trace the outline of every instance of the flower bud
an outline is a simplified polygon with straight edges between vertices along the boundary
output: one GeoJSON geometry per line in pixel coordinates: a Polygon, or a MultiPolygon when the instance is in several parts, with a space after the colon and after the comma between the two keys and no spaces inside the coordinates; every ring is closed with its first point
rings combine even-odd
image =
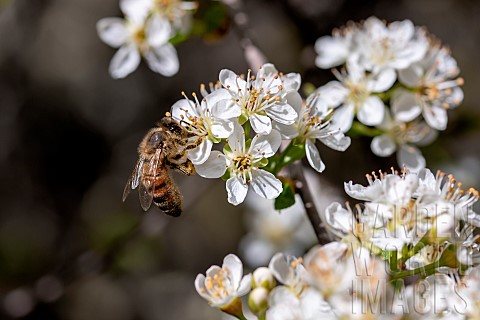
{"type": "Polygon", "coordinates": [[[256,314],[258,314],[264,312],[268,307],[268,300],[269,292],[266,288],[262,287],[257,287],[250,292],[248,300],[248,304],[251,310],[256,314]]]}
{"type": "Polygon", "coordinates": [[[258,267],[253,273],[252,281],[253,287],[254,288],[262,287],[268,290],[269,291],[273,289],[275,287],[276,283],[273,274],[269,268],[263,267],[258,267]]]}

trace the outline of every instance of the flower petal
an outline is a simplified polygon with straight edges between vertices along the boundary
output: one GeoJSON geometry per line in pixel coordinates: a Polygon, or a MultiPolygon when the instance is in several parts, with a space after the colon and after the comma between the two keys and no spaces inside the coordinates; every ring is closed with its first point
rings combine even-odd
{"type": "Polygon", "coordinates": [[[287,261],[287,259],[283,253],[276,253],[272,258],[268,266],[270,270],[271,270],[275,277],[280,283],[285,284],[289,281],[290,275],[290,266],[287,261]]]}
{"type": "Polygon", "coordinates": [[[249,118],[252,128],[256,133],[261,134],[268,134],[271,132],[272,128],[272,124],[270,118],[267,116],[256,114],[252,114],[249,118]]]}
{"type": "Polygon", "coordinates": [[[331,128],[333,129],[337,128],[341,130],[342,132],[346,132],[351,128],[354,116],[354,105],[352,104],[347,104],[340,107],[335,110],[331,119],[331,128]]]}
{"type": "Polygon", "coordinates": [[[211,297],[210,296],[207,292],[208,292],[205,286],[205,281],[206,277],[202,274],[198,274],[195,280],[195,287],[198,294],[206,300],[210,302],[211,301],[211,297]]]}
{"type": "Polygon", "coordinates": [[[319,151],[318,150],[314,143],[309,139],[308,138],[305,144],[306,148],[306,154],[308,161],[312,168],[319,172],[323,172],[325,168],[325,166],[320,157],[319,151]]]}
{"type": "Polygon", "coordinates": [[[336,81],[332,81],[321,87],[316,91],[320,96],[320,98],[324,101],[331,107],[336,107],[344,102],[348,94],[348,90],[340,82],[336,81]]]}
{"type": "Polygon", "coordinates": [[[170,37],[172,32],[170,23],[165,19],[160,16],[161,15],[155,14],[150,20],[149,18],[149,23],[146,31],[146,35],[148,43],[151,47],[158,47],[162,46],[167,43],[170,37]]]}
{"type": "Polygon", "coordinates": [[[279,131],[283,139],[286,139],[291,140],[298,136],[299,133],[296,124],[288,125],[281,124],[277,122],[273,122],[273,128],[278,131],[279,131]]]}
{"type": "Polygon", "coordinates": [[[374,154],[381,157],[387,157],[394,153],[396,150],[396,144],[388,134],[382,134],[384,135],[377,136],[372,139],[371,145],[371,149],[374,154]]]}
{"type": "Polygon", "coordinates": [[[416,64],[404,69],[402,69],[398,71],[398,77],[400,82],[408,87],[415,87],[419,86],[424,72],[422,68],[418,65],[416,64]]]}
{"type": "Polygon", "coordinates": [[[382,101],[379,97],[375,96],[370,96],[360,108],[359,108],[357,116],[360,122],[366,125],[373,126],[380,124],[382,122],[384,115],[384,111],[385,107],[382,101]]]}
{"type": "Polygon", "coordinates": [[[229,275],[232,282],[233,287],[235,291],[239,288],[240,282],[243,275],[243,265],[241,261],[236,255],[232,254],[229,254],[224,258],[222,268],[224,270],[229,270],[229,275]]]}
{"type": "Polygon", "coordinates": [[[303,100],[301,96],[298,92],[291,92],[286,95],[286,100],[288,104],[289,105],[294,109],[297,114],[299,114],[302,108],[303,100]]]}
{"type": "Polygon", "coordinates": [[[236,74],[232,71],[227,69],[222,69],[224,70],[221,70],[219,75],[219,79],[223,86],[230,91],[236,93],[241,89],[243,91],[247,90],[246,89],[246,84],[245,80],[242,79],[236,74]]]}
{"type": "Polygon", "coordinates": [[[243,202],[247,194],[248,190],[248,186],[244,184],[242,180],[237,176],[235,176],[227,180],[226,184],[226,188],[228,195],[228,202],[234,205],[237,205],[243,202]]]}
{"type": "Polygon", "coordinates": [[[251,180],[250,184],[254,191],[259,195],[267,199],[273,199],[277,197],[281,193],[283,189],[281,181],[276,178],[273,174],[262,169],[252,170],[251,175],[251,180]]]}
{"type": "Polygon", "coordinates": [[[245,153],[245,137],[243,128],[236,121],[233,123],[234,127],[234,128],[233,132],[229,138],[228,141],[229,146],[232,151],[235,155],[241,155],[245,153]]]}
{"type": "Polygon", "coordinates": [[[248,153],[252,155],[253,159],[257,159],[268,158],[274,155],[279,148],[281,143],[281,136],[279,132],[273,129],[268,135],[256,135],[253,139],[248,153]]]}
{"type": "Polygon", "coordinates": [[[252,276],[251,274],[247,274],[242,279],[238,288],[237,295],[239,297],[243,296],[248,293],[251,289],[252,281],[252,276]]]}
{"type": "Polygon", "coordinates": [[[181,99],[176,102],[175,102],[171,108],[171,113],[173,118],[179,121],[183,120],[187,121],[191,117],[200,117],[195,106],[194,102],[188,99],[181,99]]]}
{"type": "Polygon", "coordinates": [[[339,151],[344,151],[350,146],[351,142],[351,138],[347,136],[342,132],[340,130],[338,131],[334,131],[330,132],[327,136],[319,138],[320,141],[327,146],[334,150],[339,151]]]}
{"type": "Polygon", "coordinates": [[[112,47],[117,48],[123,45],[127,41],[128,37],[128,31],[125,25],[125,20],[118,18],[104,18],[100,20],[96,24],[98,34],[102,41],[112,47]]]}
{"type": "Polygon", "coordinates": [[[213,143],[212,141],[205,137],[200,145],[193,149],[188,151],[188,158],[194,165],[198,165],[204,163],[209,158],[211,151],[213,143]]]}
{"type": "Polygon", "coordinates": [[[205,101],[202,101],[202,104],[204,104],[210,109],[213,116],[217,118],[224,119],[229,119],[241,116],[241,109],[234,101],[229,91],[225,89],[218,89],[205,97],[205,101]]]}
{"type": "Polygon", "coordinates": [[[315,60],[315,64],[320,68],[324,69],[334,67],[340,65],[344,63],[349,53],[348,43],[345,38],[337,37],[325,36],[318,39],[315,44],[315,50],[318,55],[315,60]]]}
{"type": "Polygon", "coordinates": [[[417,117],[421,114],[422,110],[416,98],[416,95],[413,93],[403,89],[398,89],[393,92],[391,104],[392,111],[396,120],[400,121],[405,122],[411,121],[417,117]]]}
{"type": "Polygon", "coordinates": [[[368,88],[370,92],[383,92],[388,90],[395,83],[397,75],[396,74],[395,70],[391,68],[386,68],[381,71],[370,79],[369,78],[368,84],[368,88]]]}
{"type": "Polygon", "coordinates": [[[280,123],[285,124],[287,125],[292,124],[296,121],[298,117],[297,113],[293,107],[285,103],[281,103],[279,102],[274,104],[265,110],[268,116],[274,120],[280,123]]]}
{"type": "Polygon", "coordinates": [[[234,126],[232,121],[219,119],[217,119],[212,122],[210,129],[214,137],[219,138],[228,138],[231,134],[233,131],[234,126]]]}
{"type": "Polygon", "coordinates": [[[423,113],[424,118],[428,125],[435,129],[440,130],[445,130],[447,126],[448,118],[447,112],[444,108],[435,106],[433,106],[429,108],[424,108],[423,113]]]}
{"type": "Polygon", "coordinates": [[[145,52],[145,58],[149,66],[152,71],[156,72],[168,77],[175,75],[179,69],[179,62],[176,50],[171,44],[168,43],[164,45],[159,47],[153,47],[145,52]]]}
{"type": "Polygon", "coordinates": [[[141,59],[140,54],[137,48],[134,44],[128,44],[130,45],[125,45],[120,48],[111,60],[109,68],[110,75],[115,79],[123,78],[134,71],[138,66],[141,59]]]}
{"type": "Polygon", "coordinates": [[[227,157],[218,151],[215,150],[210,153],[210,155],[207,160],[203,163],[195,166],[196,171],[201,177],[208,178],[218,178],[224,175],[228,165],[228,161],[227,157]]]}
{"type": "Polygon", "coordinates": [[[132,21],[138,24],[143,24],[143,23],[147,16],[154,3],[153,1],[149,0],[120,0],[120,8],[127,18],[127,19],[132,21]]]}
{"type": "Polygon", "coordinates": [[[418,148],[413,146],[407,145],[401,145],[399,150],[397,153],[397,161],[401,167],[404,163],[410,171],[414,173],[426,167],[426,161],[421,152],[418,148]]]}

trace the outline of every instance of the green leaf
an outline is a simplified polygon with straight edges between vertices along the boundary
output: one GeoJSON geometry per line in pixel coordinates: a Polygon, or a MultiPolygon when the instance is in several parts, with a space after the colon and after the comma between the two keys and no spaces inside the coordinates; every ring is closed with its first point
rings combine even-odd
{"type": "Polygon", "coordinates": [[[301,159],[305,157],[305,145],[303,144],[299,144],[297,145],[291,145],[285,150],[282,158],[281,165],[282,167],[289,164],[301,159]]]}
{"type": "Polygon", "coordinates": [[[274,206],[276,210],[280,210],[285,209],[295,204],[295,193],[291,186],[289,184],[283,183],[283,190],[282,192],[275,200],[274,206]]]}

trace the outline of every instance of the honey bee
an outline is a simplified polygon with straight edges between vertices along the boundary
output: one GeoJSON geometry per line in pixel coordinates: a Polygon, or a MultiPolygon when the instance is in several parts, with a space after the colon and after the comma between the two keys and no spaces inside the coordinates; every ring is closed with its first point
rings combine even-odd
{"type": "Polygon", "coordinates": [[[142,210],[147,211],[150,207],[152,202],[167,214],[176,217],[180,215],[182,211],[182,198],[180,193],[169,173],[169,168],[173,169],[189,176],[195,174],[195,169],[192,163],[187,157],[187,151],[194,148],[200,144],[200,139],[189,131],[168,114],[160,120],[155,127],[150,130],[144,137],[138,147],[138,160],[126,184],[123,195],[123,202],[132,189],[139,188],[139,197],[142,210]]]}

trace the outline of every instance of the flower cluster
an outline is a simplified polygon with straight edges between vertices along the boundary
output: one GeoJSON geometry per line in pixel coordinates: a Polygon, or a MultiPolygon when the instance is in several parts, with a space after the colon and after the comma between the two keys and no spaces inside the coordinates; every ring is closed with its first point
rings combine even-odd
{"type": "MultiPolygon", "coordinates": [[[[228,278],[213,275],[205,281],[205,276],[199,274],[195,283],[198,293],[213,306],[239,319],[289,320],[298,319],[348,319],[356,315],[360,318],[371,318],[377,309],[388,320],[393,313],[394,299],[393,288],[388,281],[388,275],[382,261],[369,255],[368,251],[362,248],[355,249],[344,243],[333,242],[323,246],[317,246],[313,248],[302,258],[297,258],[279,253],[274,255],[267,267],[259,267],[252,274],[247,276],[252,278],[251,286],[246,305],[238,298],[242,295],[246,295],[249,291],[227,290],[222,290],[220,294],[206,295],[208,285],[212,291],[222,287],[235,288],[235,284],[225,283],[218,285],[213,279],[219,279],[223,281],[228,278]],[[197,283],[210,283],[203,286],[197,283]],[[220,297],[224,303],[218,303],[220,297]],[[228,296],[222,295],[229,292],[228,296]]],[[[219,268],[214,266],[210,268],[206,275],[213,274],[212,270],[219,268]]],[[[240,279],[241,275],[236,278],[240,279]]]]}
{"type": "Polygon", "coordinates": [[[450,54],[447,48],[443,46],[422,28],[415,27],[410,20],[399,21],[387,24],[373,16],[360,24],[351,23],[347,26],[334,32],[332,36],[325,36],[318,39],[315,46],[318,55],[316,61],[317,67],[324,68],[343,66],[341,70],[333,69],[333,73],[337,79],[318,89],[321,96],[329,105],[337,109],[331,123],[346,133],[349,129],[374,137],[370,147],[376,155],[383,157],[390,156],[396,151],[400,165],[405,164],[414,172],[426,166],[425,160],[417,147],[428,144],[435,139],[438,130],[445,130],[448,122],[447,110],[457,107],[463,101],[463,93],[460,87],[463,83],[463,79],[458,77],[459,69],[455,60],[450,54]],[[355,117],[359,122],[354,122],[355,117]]]}
{"type": "Polygon", "coordinates": [[[102,41],[114,48],[120,48],[112,59],[109,68],[110,75],[116,79],[125,77],[136,70],[143,56],[151,70],[166,76],[173,76],[179,71],[179,63],[176,50],[169,40],[179,33],[184,33],[188,31],[190,25],[189,20],[191,13],[197,6],[196,2],[176,0],[120,0],[120,8],[126,18],[104,18],[98,21],[97,30],[102,41]]]}
{"type": "Polygon", "coordinates": [[[451,176],[438,171],[435,176],[429,169],[422,169],[417,173],[404,172],[381,173],[366,176],[370,185],[364,186],[350,182],[345,184],[345,192],[353,198],[365,202],[352,210],[347,202],[347,209],[335,202],[326,209],[323,218],[332,233],[345,241],[352,241],[366,248],[372,249],[378,253],[387,251],[395,253],[395,265],[391,268],[412,270],[429,266],[436,269],[443,267],[464,271],[470,267],[480,263],[480,253],[476,228],[480,226],[480,215],[474,212],[472,206],[478,200],[479,194],[474,188],[463,190],[458,182],[451,176]]]}
{"type": "Polygon", "coordinates": [[[314,94],[304,101],[298,92],[301,82],[299,74],[285,74],[278,72],[272,64],[266,64],[260,67],[255,77],[250,70],[246,77],[225,69],[220,72],[218,85],[211,85],[209,93],[203,85],[201,89],[203,97],[200,101],[194,92],[192,101],[184,93],[184,98],[176,102],[171,109],[172,117],[180,122],[191,132],[197,136],[200,142],[197,148],[188,151],[188,158],[194,164],[198,175],[207,178],[225,178],[229,202],[236,205],[243,202],[250,187],[259,195],[267,199],[277,198],[283,190],[282,182],[276,176],[283,166],[293,161],[306,157],[313,168],[320,172],[325,168],[315,143],[317,139],[333,149],[343,151],[350,145],[350,139],[339,130],[330,128],[330,118],[333,112],[314,94]],[[291,142],[285,151],[278,153],[282,140],[291,142]],[[289,156],[287,160],[285,154],[295,148],[301,151],[294,157],[289,156]],[[223,151],[215,150],[214,145],[223,143],[223,151]]]}

